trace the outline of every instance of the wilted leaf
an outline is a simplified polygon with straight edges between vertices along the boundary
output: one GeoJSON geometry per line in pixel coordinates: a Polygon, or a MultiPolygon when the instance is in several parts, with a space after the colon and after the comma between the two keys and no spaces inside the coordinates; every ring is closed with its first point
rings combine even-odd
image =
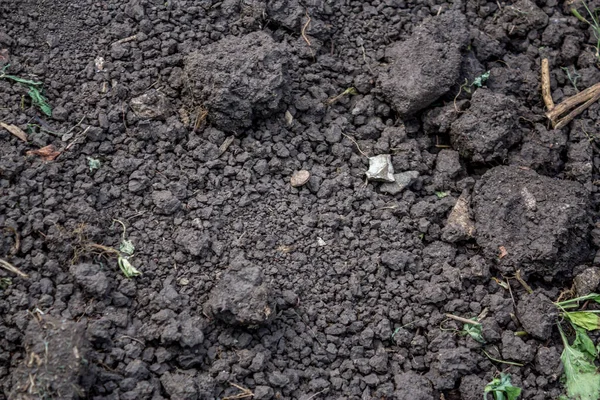
{"type": "Polygon", "coordinates": [[[134,254],[135,248],[133,244],[130,240],[123,239],[120,245],[120,251],[125,254],[130,255],[134,254]]]}
{"type": "Polygon", "coordinates": [[[120,257],[118,259],[118,264],[125,277],[130,278],[141,275],[141,272],[136,269],[126,258],[120,257]]]}
{"type": "Polygon", "coordinates": [[[29,141],[26,133],[18,127],[14,125],[10,124],[6,124],[2,122],[0,122],[0,126],[5,129],[12,134],[23,141],[25,142],[29,141]]]}
{"type": "Polygon", "coordinates": [[[516,400],[521,393],[521,388],[512,385],[509,374],[500,373],[502,374],[499,378],[495,378],[489,383],[488,383],[484,389],[484,394],[491,393],[495,400],[516,400]]]}
{"type": "Polygon", "coordinates": [[[482,334],[482,327],[481,325],[471,324],[464,324],[463,329],[464,334],[466,334],[470,336],[476,341],[483,344],[485,343],[485,341],[482,334]]]}
{"type": "Polygon", "coordinates": [[[588,331],[600,329],[600,317],[597,312],[587,311],[575,311],[571,312],[565,312],[564,315],[569,321],[578,326],[588,331]]]}
{"type": "Polygon", "coordinates": [[[484,83],[488,80],[490,75],[490,70],[475,78],[471,86],[482,87],[483,83],[484,83]]]}
{"type": "Polygon", "coordinates": [[[61,152],[57,150],[56,149],[53,145],[49,145],[44,147],[37,150],[32,150],[25,153],[28,155],[36,155],[41,156],[43,160],[47,161],[51,161],[53,160],[61,154],[61,152]]]}

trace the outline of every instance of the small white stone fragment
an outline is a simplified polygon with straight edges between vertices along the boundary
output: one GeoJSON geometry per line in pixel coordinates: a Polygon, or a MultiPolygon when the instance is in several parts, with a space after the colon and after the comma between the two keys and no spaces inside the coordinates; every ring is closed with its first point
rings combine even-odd
{"type": "Polygon", "coordinates": [[[366,175],[369,180],[389,182],[395,182],[394,173],[393,167],[391,159],[391,155],[386,154],[384,155],[380,155],[369,158],[369,169],[366,173],[366,175]]]}
{"type": "Polygon", "coordinates": [[[299,170],[301,171],[296,171],[291,177],[290,182],[292,187],[298,187],[302,186],[308,182],[310,177],[310,173],[308,171],[304,170],[299,170]]]}

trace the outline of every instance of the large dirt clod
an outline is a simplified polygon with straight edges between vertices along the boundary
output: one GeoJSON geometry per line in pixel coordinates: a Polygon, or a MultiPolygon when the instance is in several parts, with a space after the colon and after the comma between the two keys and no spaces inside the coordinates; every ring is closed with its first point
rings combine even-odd
{"type": "Polygon", "coordinates": [[[192,103],[208,108],[208,120],[218,128],[228,132],[238,132],[251,126],[254,120],[259,117],[267,117],[283,109],[284,101],[288,95],[287,74],[287,51],[284,45],[276,43],[265,31],[256,31],[242,37],[230,37],[208,46],[187,56],[184,71],[185,77],[189,82],[192,103]]]}
{"type": "Polygon", "coordinates": [[[380,74],[379,81],[383,96],[390,102],[401,117],[409,116],[425,108],[447,92],[456,83],[460,73],[462,57],[462,51],[467,47],[468,35],[465,16],[457,11],[452,11],[430,19],[417,28],[411,37],[405,41],[394,44],[387,50],[386,55],[391,61],[389,68],[380,74]]]}
{"type": "Polygon", "coordinates": [[[93,381],[92,376],[88,375],[89,360],[87,354],[89,350],[89,344],[85,337],[85,324],[57,318],[45,315],[41,320],[31,320],[28,325],[23,342],[26,351],[26,355],[19,367],[15,369],[12,375],[12,390],[7,398],[14,400],[28,400],[52,398],[57,398],[69,400],[85,397],[85,391],[93,381]]]}
{"type": "Polygon", "coordinates": [[[471,106],[468,111],[461,115],[451,126],[451,139],[453,147],[464,157],[478,163],[489,162],[506,158],[510,147],[519,142],[522,136],[517,125],[517,103],[515,98],[498,93],[483,88],[475,91],[471,100],[471,106]]]}
{"type": "Polygon", "coordinates": [[[476,239],[488,258],[497,261],[497,267],[504,273],[513,273],[521,267],[525,274],[533,273],[546,277],[551,277],[559,273],[570,273],[574,267],[587,260],[590,256],[588,238],[590,223],[588,212],[589,208],[589,195],[582,185],[576,182],[554,179],[538,175],[534,171],[513,166],[499,166],[488,171],[476,185],[473,198],[473,207],[477,233],[476,239]]]}
{"type": "Polygon", "coordinates": [[[269,322],[275,316],[275,307],[269,287],[260,268],[249,266],[236,271],[229,271],[224,274],[219,282],[212,291],[208,300],[204,306],[204,313],[232,325],[255,326],[269,322]]]}

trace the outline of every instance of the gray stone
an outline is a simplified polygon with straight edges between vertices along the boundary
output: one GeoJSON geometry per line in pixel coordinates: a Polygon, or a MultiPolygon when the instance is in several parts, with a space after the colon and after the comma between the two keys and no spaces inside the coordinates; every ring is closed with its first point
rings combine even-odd
{"type": "Polygon", "coordinates": [[[166,372],[161,376],[160,381],[169,398],[173,400],[198,400],[198,391],[194,379],[191,375],[183,373],[174,373],[166,372]]]}
{"type": "Polygon", "coordinates": [[[400,173],[393,175],[395,180],[394,182],[381,184],[380,188],[381,192],[386,193],[393,195],[400,193],[411,185],[419,176],[419,172],[415,171],[408,171],[400,173]]]}
{"type": "Polygon", "coordinates": [[[393,182],[395,181],[393,165],[392,166],[391,155],[387,154],[383,154],[385,155],[380,155],[369,157],[369,168],[366,174],[367,178],[374,181],[393,182]]]}
{"type": "Polygon", "coordinates": [[[580,273],[574,278],[574,283],[576,291],[577,296],[584,296],[596,292],[597,288],[600,283],[600,268],[596,267],[591,267],[584,270],[580,273]]]}

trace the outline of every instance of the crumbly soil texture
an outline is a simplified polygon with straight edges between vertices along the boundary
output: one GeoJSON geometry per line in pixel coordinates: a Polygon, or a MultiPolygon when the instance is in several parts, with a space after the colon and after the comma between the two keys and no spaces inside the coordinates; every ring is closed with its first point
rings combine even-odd
{"type": "MultiPolygon", "coordinates": [[[[600,81],[595,32],[571,13],[571,7],[588,16],[580,1],[310,0],[0,0],[0,163],[0,399],[340,399],[471,400],[484,398],[484,386],[505,371],[526,399],[555,399],[564,393],[556,300],[598,291],[600,230],[597,226],[600,105],[594,104],[559,131],[549,123],[541,95],[540,60],[549,59],[552,96],[555,104],[600,81]],[[478,320],[482,335],[469,335],[456,317],[478,320]]],[[[590,10],[600,7],[599,0],[587,1],[590,10]]]]}

